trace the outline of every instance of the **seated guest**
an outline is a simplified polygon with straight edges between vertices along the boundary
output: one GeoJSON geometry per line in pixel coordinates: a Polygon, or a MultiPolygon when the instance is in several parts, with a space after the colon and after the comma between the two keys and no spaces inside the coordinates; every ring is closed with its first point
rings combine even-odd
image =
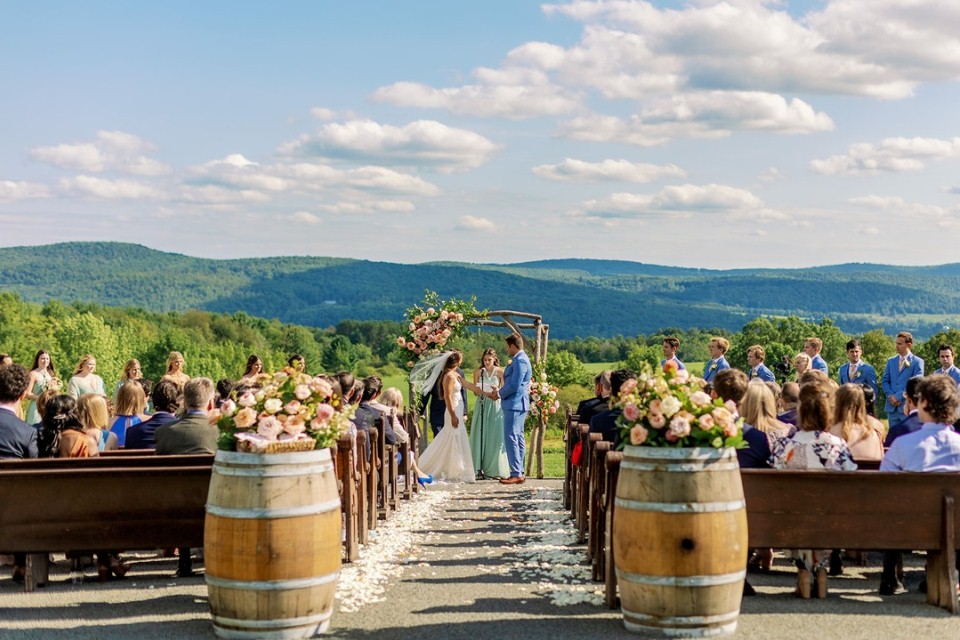
{"type": "Polygon", "coordinates": [[[865,407],[867,415],[867,421],[872,427],[880,432],[885,440],[887,432],[887,426],[876,417],[875,409],[876,401],[876,393],[874,389],[868,382],[860,383],[860,385],[864,393],[865,401],[865,407]]]}
{"type": "Polygon", "coordinates": [[[578,405],[576,412],[578,416],[579,423],[589,425],[593,416],[600,412],[608,409],[608,403],[611,392],[611,388],[610,371],[603,371],[595,376],[594,380],[595,386],[595,396],[591,398],[581,401],[578,405]]]}
{"type": "MultiPolygon", "coordinates": [[[[409,441],[409,436],[400,418],[403,412],[403,399],[401,391],[395,387],[389,387],[383,391],[381,395],[382,405],[390,419],[398,442],[405,443],[409,441]]],[[[418,483],[424,486],[433,482],[433,477],[421,471],[416,462],[417,453],[411,446],[410,451],[410,464],[412,469],[416,474],[418,483]]],[[[418,430],[417,421],[413,421],[413,429],[418,430]]]]}
{"type": "Polygon", "coordinates": [[[155,432],[156,453],[160,455],[176,455],[215,454],[219,433],[217,428],[208,422],[206,414],[214,408],[214,383],[208,378],[202,377],[189,380],[183,387],[183,401],[185,413],[180,419],[163,426],[158,427],[155,432]]]}
{"type": "Polygon", "coordinates": [[[797,422],[797,408],[799,401],[799,393],[800,387],[798,383],[793,381],[788,381],[782,386],[780,401],[781,412],[777,416],[778,420],[790,425],[796,426],[797,422]]]}
{"type": "Polygon", "coordinates": [[[64,395],[58,395],[47,403],[38,438],[39,457],[68,457],[73,458],[98,456],[98,450],[84,432],[83,425],[79,417],[76,400],[70,396],[64,395]]]}
{"type": "Polygon", "coordinates": [[[4,366],[14,364],[14,360],[10,355],[6,353],[2,353],[0,356],[0,366],[4,366]]]}
{"type": "Polygon", "coordinates": [[[147,415],[152,415],[153,411],[152,397],[153,381],[150,379],[140,377],[136,381],[141,387],[146,401],[146,405],[144,410],[147,415]]]}
{"type": "Polygon", "coordinates": [[[32,425],[38,432],[42,426],[42,418],[44,414],[47,403],[54,397],[61,394],[59,391],[52,389],[45,389],[36,400],[36,411],[41,421],[32,425]]]}
{"type": "Polygon", "coordinates": [[[896,439],[908,433],[914,432],[920,429],[922,424],[918,411],[919,393],[919,384],[923,380],[923,376],[915,376],[907,380],[903,395],[902,407],[904,416],[899,423],[892,426],[889,430],[884,442],[884,447],[889,448],[896,439]]]}
{"type": "Polygon", "coordinates": [[[832,435],[842,438],[847,444],[854,459],[858,461],[879,461],[883,456],[883,445],[880,432],[874,429],[867,420],[866,416],[865,397],[861,385],[845,384],[840,387],[835,397],[834,421],[829,431],[832,435]]]}
{"type": "Polygon", "coordinates": [[[386,444],[391,445],[396,444],[397,440],[390,420],[384,419],[385,407],[381,409],[382,405],[376,401],[380,394],[382,387],[382,380],[377,376],[371,376],[361,381],[362,387],[360,394],[361,399],[356,411],[354,421],[358,428],[367,429],[376,427],[380,422],[386,444]]]}
{"type": "Polygon", "coordinates": [[[125,448],[130,449],[155,449],[155,432],[159,427],[173,423],[177,419],[176,414],[179,410],[182,402],[182,394],[179,386],[169,380],[162,380],[153,390],[152,397],[155,413],[146,421],[131,427],[127,430],[125,448]]]}
{"type": "MultiPolygon", "coordinates": [[[[192,455],[215,454],[219,435],[217,427],[209,424],[207,415],[215,406],[215,385],[208,377],[192,378],[184,384],[182,393],[185,415],[180,419],[157,428],[155,432],[156,445],[155,450],[158,455],[192,455]]],[[[188,577],[193,575],[190,548],[179,548],[177,577],[188,577]]],[[[175,380],[169,379],[172,383],[176,384],[175,380]]]]}
{"type": "Polygon", "coordinates": [[[78,415],[84,430],[90,440],[90,446],[100,452],[107,450],[116,450],[118,447],[116,435],[109,430],[109,414],[106,399],[102,396],[94,394],[86,394],[81,396],[77,402],[78,415]]]}
{"type": "MultiPolygon", "coordinates": [[[[19,418],[16,412],[28,389],[29,374],[21,365],[12,364],[0,365],[0,458],[36,458],[38,454],[38,431],[19,418]]],[[[26,554],[14,554],[13,580],[22,583],[25,577],[26,554]]]]}
{"type": "Polygon", "coordinates": [[[231,394],[235,386],[234,380],[223,378],[216,382],[216,391],[215,402],[217,407],[220,408],[225,401],[230,398],[231,394]]]}
{"type": "MultiPolygon", "coordinates": [[[[770,446],[766,434],[747,422],[743,426],[742,436],[748,447],[737,450],[738,461],[741,468],[769,468],[770,446]]],[[[734,403],[739,413],[739,404],[747,392],[750,383],[746,375],[741,371],[732,368],[717,372],[711,390],[711,397],[734,403]]]]}
{"type": "Polygon", "coordinates": [[[141,423],[150,418],[145,412],[146,402],[142,387],[137,381],[131,381],[122,385],[117,395],[117,401],[115,409],[115,415],[111,423],[110,429],[116,436],[119,447],[125,447],[126,431],[131,427],[141,423]]]}
{"type": "MultiPolygon", "coordinates": [[[[622,409],[615,407],[598,413],[591,418],[589,433],[601,433],[605,441],[613,442],[615,448],[620,442],[620,428],[616,420],[622,413],[622,409]]],[[[633,371],[626,369],[620,369],[611,372],[611,401],[616,402],[622,391],[630,392],[635,388],[637,376],[633,371]],[[632,385],[627,381],[633,381],[632,385]]]]}
{"type": "MultiPolygon", "coordinates": [[[[807,384],[801,385],[798,412],[798,432],[792,436],[777,442],[772,450],[772,465],[778,469],[831,470],[856,470],[856,465],[845,442],[827,431],[833,420],[833,400],[831,390],[827,385],[807,384]]],[[[811,598],[813,580],[815,575],[817,597],[825,599],[827,591],[827,575],[831,551],[805,549],[796,551],[798,574],[796,594],[805,599],[811,598]]]]}
{"type": "Polygon", "coordinates": [[[801,387],[808,384],[813,384],[827,387],[831,387],[835,390],[838,386],[836,382],[831,380],[826,373],[816,369],[807,369],[797,380],[797,381],[801,387]]]}
{"type": "MultiPolygon", "coordinates": [[[[957,418],[960,402],[957,385],[950,377],[940,374],[934,374],[919,382],[917,389],[917,408],[922,425],[920,429],[899,436],[892,443],[881,463],[880,471],[939,472],[960,472],[960,435],[954,431],[952,424],[957,418]]],[[[896,575],[901,552],[885,552],[880,588],[880,595],[892,595],[903,589],[896,575]]],[[[960,570],[960,553],[957,554],[957,565],[960,570]]]]}
{"type": "Polygon", "coordinates": [[[738,405],[739,415],[744,419],[744,423],[764,433],[771,449],[776,441],[789,435],[791,430],[791,426],[778,420],[776,416],[776,407],[773,394],[766,384],[750,383],[738,405]]]}

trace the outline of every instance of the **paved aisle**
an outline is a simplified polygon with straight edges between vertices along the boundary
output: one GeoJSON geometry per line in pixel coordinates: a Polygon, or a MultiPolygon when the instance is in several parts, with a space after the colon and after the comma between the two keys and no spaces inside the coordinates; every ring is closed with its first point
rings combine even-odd
{"type": "MultiPolygon", "coordinates": [[[[433,485],[377,531],[375,543],[363,551],[362,561],[344,567],[339,589],[340,598],[328,636],[343,639],[472,640],[634,638],[623,629],[619,614],[603,608],[600,586],[589,581],[583,546],[573,546],[572,528],[560,506],[560,480],[547,480],[506,487],[492,481],[463,487],[433,485]]],[[[64,562],[54,570],[50,587],[25,595],[6,577],[0,580],[0,638],[7,640],[46,639],[213,638],[203,578],[171,579],[176,563],[146,554],[137,557],[128,579],[106,584],[71,584],[64,562]]],[[[960,618],[924,604],[924,596],[914,593],[885,598],[874,595],[879,567],[853,571],[832,581],[828,600],[800,601],[791,595],[793,572],[781,558],[775,574],[750,577],[761,595],[745,600],[736,638],[881,640],[899,638],[960,639],[960,618]]],[[[908,587],[919,579],[918,571],[909,574],[908,587]]]]}

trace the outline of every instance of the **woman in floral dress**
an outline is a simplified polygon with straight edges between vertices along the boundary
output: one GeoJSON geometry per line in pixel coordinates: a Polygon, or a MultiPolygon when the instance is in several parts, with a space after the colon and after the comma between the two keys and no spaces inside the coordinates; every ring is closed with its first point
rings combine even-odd
{"type": "MultiPolygon", "coordinates": [[[[798,432],[790,437],[776,442],[772,451],[771,463],[774,468],[800,470],[855,470],[857,466],[846,443],[840,438],[829,433],[833,420],[833,390],[827,385],[813,383],[801,386],[798,411],[798,432]]],[[[831,551],[805,549],[796,551],[796,562],[798,573],[797,595],[805,599],[811,598],[813,580],[815,575],[817,597],[824,598],[827,592],[827,573],[831,551]]]]}

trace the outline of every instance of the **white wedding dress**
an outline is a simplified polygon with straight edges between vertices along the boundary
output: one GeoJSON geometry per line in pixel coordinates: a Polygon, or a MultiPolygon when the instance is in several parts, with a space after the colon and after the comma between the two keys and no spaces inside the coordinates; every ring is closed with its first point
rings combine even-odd
{"type": "Polygon", "coordinates": [[[471,450],[464,420],[465,409],[462,402],[461,390],[462,386],[458,379],[454,386],[454,411],[460,423],[457,428],[452,427],[449,410],[444,413],[444,426],[420,456],[418,463],[420,470],[440,481],[474,483],[476,482],[471,450]]]}

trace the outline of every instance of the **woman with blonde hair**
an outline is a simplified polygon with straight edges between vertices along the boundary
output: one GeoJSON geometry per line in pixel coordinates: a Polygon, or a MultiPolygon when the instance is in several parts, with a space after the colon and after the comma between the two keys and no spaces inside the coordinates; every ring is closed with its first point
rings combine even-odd
{"type": "Polygon", "coordinates": [[[95,374],[97,363],[95,356],[91,354],[85,354],[80,358],[68,383],[67,395],[75,399],[79,398],[82,395],[90,393],[102,395],[106,395],[104,383],[101,377],[95,374]]]}
{"type": "Polygon", "coordinates": [[[142,386],[137,381],[131,381],[124,384],[118,393],[115,414],[109,430],[116,435],[118,447],[125,446],[126,430],[150,418],[144,412],[146,401],[142,386]]]}
{"type": "Polygon", "coordinates": [[[787,436],[791,429],[791,425],[782,422],[777,419],[776,404],[773,393],[766,383],[753,382],[747,385],[747,390],[738,405],[740,415],[746,423],[765,433],[771,450],[776,441],[787,436]]]}
{"type": "Polygon", "coordinates": [[[793,363],[796,373],[793,379],[798,381],[805,371],[812,370],[812,360],[809,355],[803,352],[799,352],[793,359],[793,363]]]}
{"type": "Polygon", "coordinates": [[[834,422],[829,431],[833,435],[840,437],[847,443],[855,460],[881,460],[883,456],[883,447],[881,435],[868,421],[866,409],[865,395],[860,385],[848,383],[840,386],[835,397],[834,422]]]}
{"type": "Polygon", "coordinates": [[[91,446],[99,452],[106,450],[116,450],[118,446],[117,436],[109,430],[109,413],[106,400],[103,396],[92,394],[85,394],[77,402],[77,412],[84,431],[90,440],[91,446]]]}
{"type": "MultiPolygon", "coordinates": [[[[399,443],[408,442],[409,437],[401,418],[403,411],[403,399],[401,391],[395,387],[389,387],[383,391],[379,399],[381,404],[390,410],[388,414],[391,420],[393,430],[399,443]]],[[[424,486],[433,482],[433,477],[422,472],[416,462],[416,453],[411,447],[410,452],[410,464],[412,469],[416,474],[418,483],[424,486]]],[[[413,421],[413,428],[418,430],[417,422],[413,421]]]]}
{"type": "Polygon", "coordinates": [[[172,351],[169,355],[166,364],[166,370],[161,379],[171,380],[181,388],[191,379],[184,371],[185,360],[183,355],[177,351],[172,351]]]}

